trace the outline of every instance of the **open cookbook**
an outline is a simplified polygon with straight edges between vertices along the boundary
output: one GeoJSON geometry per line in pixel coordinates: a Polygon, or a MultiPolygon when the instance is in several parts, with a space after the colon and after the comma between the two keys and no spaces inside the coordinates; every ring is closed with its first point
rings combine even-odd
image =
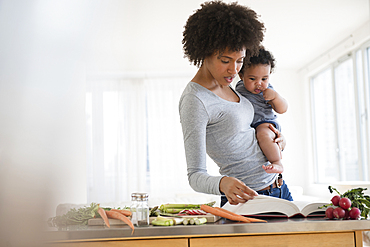
{"type": "Polygon", "coordinates": [[[326,208],[318,209],[324,205],[329,204],[329,202],[316,202],[294,201],[290,201],[274,197],[260,195],[251,200],[250,200],[245,203],[240,203],[237,205],[233,205],[226,203],[223,208],[240,215],[249,216],[272,217],[292,217],[296,216],[305,217],[321,217],[325,216],[326,208]]]}

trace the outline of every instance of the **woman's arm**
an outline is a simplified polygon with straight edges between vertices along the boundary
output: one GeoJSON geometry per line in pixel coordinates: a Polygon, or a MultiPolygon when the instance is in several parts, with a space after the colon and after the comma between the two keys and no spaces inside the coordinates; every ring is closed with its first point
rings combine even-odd
{"type": "Polygon", "coordinates": [[[206,164],[206,129],[208,121],[209,121],[208,114],[202,102],[196,97],[190,94],[191,95],[185,95],[180,101],[179,109],[182,128],[187,167],[187,174],[189,183],[193,190],[204,193],[220,195],[219,184],[222,176],[212,176],[208,174],[206,164]]]}

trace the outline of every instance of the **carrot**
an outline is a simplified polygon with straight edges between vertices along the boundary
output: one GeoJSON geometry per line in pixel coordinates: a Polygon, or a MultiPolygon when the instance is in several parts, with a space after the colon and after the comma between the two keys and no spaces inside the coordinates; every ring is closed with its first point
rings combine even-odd
{"type": "Polygon", "coordinates": [[[122,210],[118,209],[112,209],[109,211],[115,211],[120,213],[126,216],[131,216],[132,214],[130,210],[128,210],[120,209],[122,210]]]}
{"type": "Polygon", "coordinates": [[[128,225],[129,225],[132,230],[132,232],[131,234],[135,233],[134,232],[134,226],[129,218],[128,218],[124,215],[118,212],[110,210],[111,211],[106,211],[106,213],[109,219],[110,218],[118,219],[124,222],[128,225]]]}
{"type": "Polygon", "coordinates": [[[104,221],[106,225],[110,228],[109,220],[106,213],[104,209],[99,207],[98,210],[98,212],[104,221]]]}
{"type": "Polygon", "coordinates": [[[201,204],[201,210],[202,210],[208,213],[225,218],[236,221],[241,221],[246,223],[254,222],[266,222],[266,221],[249,218],[233,213],[224,209],[222,210],[219,208],[214,208],[203,204],[202,206],[201,204]]]}
{"type": "Polygon", "coordinates": [[[227,213],[216,208],[208,206],[203,204],[200,209],[208,213],[225,218],[236,221],[241,221],[246,223],[250,223],[250,221],[244,217],[239,215],[237,216],[233,215],[229,213],[227,213]]]}
{"type": "MultiPolygon", "coordinates": [[[[251,222],[267,222],[267,221],[259,219],[249,217],[243,216],[241,217],[243,217],[247,219],[251,222]]],[[[236,214],[233,212],[227,210],[223,208],[215,207],[218,209],[222,211],[230,214],[236,216],[241,216],[241,215],[236,214]]]]}

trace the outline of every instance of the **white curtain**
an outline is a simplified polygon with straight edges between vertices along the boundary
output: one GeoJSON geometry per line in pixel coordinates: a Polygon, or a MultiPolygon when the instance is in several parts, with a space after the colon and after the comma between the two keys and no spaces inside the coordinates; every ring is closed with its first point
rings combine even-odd
{"type": "Polygon", "coordinates": [[[188,193],[192,191],[188,183],[182,133],[178,109],[178,105],[181,94],[188,81],[189,78],[182,79],[170,78],[155,78],[146,80],[146,84],[148,104],[148,152],[150,175],[150,190],[151,196],[155,198],[167,196],[175,197],[176,195],[188,193]]]}
{"type": "Polygon", "coordinates": [[[168,198],[190,193],[194,193],[188,184],[186,172],[186,166],[181,127],[178,111],[178,103],[182,92],[189,80],[189,76],[177,78],[155,76],[154,78],[149,77],[122,79],[126,77],[106,78],[88,79],[86,99],[87,125],[87,197],[89,202],[111,203],[128,202],[132,192],[148,192],[151,198],[168,198]]]}

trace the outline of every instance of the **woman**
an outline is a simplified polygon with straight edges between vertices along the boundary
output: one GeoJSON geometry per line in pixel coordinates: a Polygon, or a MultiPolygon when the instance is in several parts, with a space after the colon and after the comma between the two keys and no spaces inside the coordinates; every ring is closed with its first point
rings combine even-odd
{"type": "MultiPolygon", "coordinates": [[[[244,60],[257,53],[264,34],[264,25],[258,20],[255,11],[235,3],[228,4],[219,1],[203,3],[200,9],[190,16],[185,26],[182,40],[185,56],[200,69],[185,89],[181,97],[179,105],[180,118],[183,131],[189,183],[195,191],[219,195],[223,195],[221,205],[228,201],[234,205],[245,202],[260,194],[267,194],[291,200],[289,191],[282,179],[278,180],[278,173],[266,173],[262,167],[269,164],[258,145],[254,130],[250,125],[254,115],[253,108],[250,102],[232,89],[230,85],[240,70],[244,60]],[[206,153],[210,156],[219,167],[221,176],[210,176],[206,169],[206,153]]],[[[283,139],[275,128],[274,131],[279,135],[275,142],[280,142],[284,146],[284,137],[283,139]]]]}

